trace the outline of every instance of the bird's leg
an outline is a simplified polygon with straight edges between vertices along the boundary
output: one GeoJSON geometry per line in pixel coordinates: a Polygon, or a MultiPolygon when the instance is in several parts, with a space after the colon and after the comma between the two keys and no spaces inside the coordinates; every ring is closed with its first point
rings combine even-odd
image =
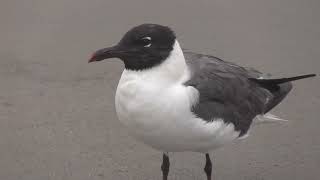
{"type": "Polygon", "coordinates": [[[212,163],[210,159],[210,157],[208,153],[205,154],[206,158],[206,163],[204,169],[205,172],[207,176],[207,180],[211,180],[212,167],[212,163]]]}
{"type": "Polygon", "coordinates": [[[169,158],[168,154],[163,153],[163,161],[161,167],[162,172],[163,176],[163,180],[167,180],[168,175],[169,171],[170,161],[169,163],[169,158]]]}

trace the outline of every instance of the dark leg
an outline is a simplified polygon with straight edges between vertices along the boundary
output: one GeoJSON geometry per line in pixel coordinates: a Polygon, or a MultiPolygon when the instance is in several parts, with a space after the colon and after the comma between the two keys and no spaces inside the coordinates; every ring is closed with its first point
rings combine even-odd
{"type": "Polygon", "coordinates": [[[205,154],[206,158],[206,163],[204,169],[205,172],[207,176],[207,180],[211,180],[212,167],[212,163],[210,159],[210,157],[208,153],[205,154]]]}
{"type": "Polygon", "coordinates": [[[170,164],[168,154],[167,156],[164,152],[163,154],[163,161],[161,167],[162,172],[163,176],[163,180],[167,180],[168,175],[169,171],[169,168],[170,164]]]}

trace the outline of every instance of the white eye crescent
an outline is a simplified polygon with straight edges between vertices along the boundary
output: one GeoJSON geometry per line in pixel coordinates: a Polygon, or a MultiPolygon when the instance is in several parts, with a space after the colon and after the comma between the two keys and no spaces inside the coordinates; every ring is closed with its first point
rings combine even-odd
{"type": "Polygon", "coordinates": [[[144,40],[146,43],[147,44],[143,46],[146,47],[150,47],[151,45],[151,37],[145,37],[141,39],[144,40]]]}
{"type": "Polygon", "coordinates": [[[151,40],[151,37],[145,37],[141,38],[144,39],[151,40]]]}

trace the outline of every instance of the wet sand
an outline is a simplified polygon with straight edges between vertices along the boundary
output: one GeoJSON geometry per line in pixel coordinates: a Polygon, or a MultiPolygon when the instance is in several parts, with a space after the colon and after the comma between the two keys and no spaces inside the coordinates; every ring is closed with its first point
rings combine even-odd
{"type": "MultiPolygon", "coordinates": [[[[197,1],[154,1],[144,0],[134,1],[70,0],[42,1],[38,0],[22,1],[13,0],[0,3],[0,179],[5,180],[100,180],[142,180],[161,179],[160,163],[162,157],[160,153],[136,141],[128,135],[125,127],[120,124],[116,117],[114,105],[115,88],[124,66],[117,60],[90,64],[86,62],[94,50],[116,43],[130,27],[144,23],[156,23],[170,26],[175,30],[183,48],[214,55],[245,66],[250,66],[267,73],[271,73],[277,77],[282,77],[313,73],[320,74],[320,45],[319,2],[310,0],[305,1],[291,0],[275,0],[260,2],[252,0],[238,1],[234,0],[214,1],[203,0],[197,1]]],[[[222,148],[212,153],[215,180],[274,180],[317,179],[320,165],[320,122],[319,118],[320,102],[320,84],[319,77],[295,82],[293,90],[283,103],[272,112],[288,120],[288,123],[262,125],[254,127],[245,141],[222,148]]],[[[170,180],[182,180],[205,179],[203,168],[205,160],[203,155],[195,153],[176,153],[171,156],[171,167],[169,175],[170,180]]]]}

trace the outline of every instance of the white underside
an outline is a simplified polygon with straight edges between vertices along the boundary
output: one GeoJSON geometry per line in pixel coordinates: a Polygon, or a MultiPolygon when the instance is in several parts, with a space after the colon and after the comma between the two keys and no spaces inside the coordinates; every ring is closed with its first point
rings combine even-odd
{"type": "Polygon", "coordinates": [[[198,118],[190,111],[190,107],[198,100],[199,95],[197,90],[191,86],[187,87],[182,84],[189,78],[189,72],[184,59],[183,54],[178,42],[176,41],[174,49],[168,59],[158,66],[147,70],[137,71],[124,70],[118,85],[115,100],[117,114],[119,119],[137,139],[154,148],[166,152],[188,151],[203,152],[207,152],[232,141],[238,139],[239,132],[235,131],[233,124],[225,124],[222,119],[216,119],[209,123],[198,118]]]}

